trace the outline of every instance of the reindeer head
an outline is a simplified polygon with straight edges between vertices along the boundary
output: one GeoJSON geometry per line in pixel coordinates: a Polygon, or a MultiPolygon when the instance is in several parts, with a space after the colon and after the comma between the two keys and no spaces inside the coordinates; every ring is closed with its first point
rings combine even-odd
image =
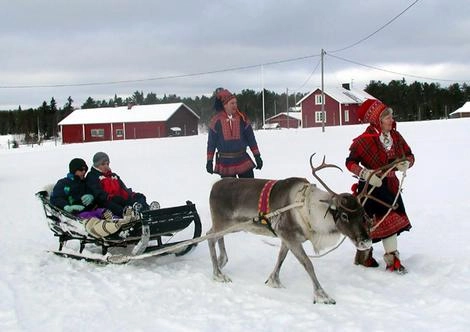
{"type": "Polygon", "coordinates": [[[310,163],[313,175],[331,195],[329,200],[325,201],[329,206],[328,211],[330,211],[333,217],[337,229],[344,235],[351,239],[351,240],[359,250],[365,250],[370,248],[372,244],[369,235],[365,210],[353,194],[345,193],[338,194],[331,190],[316,173],[319,169],[330,167],[336,168],[342,171],[340,167],[332,164],[326,164],[324,156],[321,166],[315,167],[313,166],[312,159],[315,154],[312,154],[310,158],[310,163]]]}

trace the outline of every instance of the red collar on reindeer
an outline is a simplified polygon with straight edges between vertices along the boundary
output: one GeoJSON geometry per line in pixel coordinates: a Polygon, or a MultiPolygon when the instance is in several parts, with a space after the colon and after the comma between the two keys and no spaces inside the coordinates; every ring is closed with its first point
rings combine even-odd
{"type": "Polygon", "coordinates": [[[270,212],[269,201],[270,194],[273,187],[277,182],[277,180],[270,180],[265,183],[265,184],[260,194],[260,195],[258,203],[258,211],[260,216],[264,216],[270,212]]]}
{"type": "Polygon", "coordinates": [[[273,229],[270,222],[268,218],[264,217],[270,212],[269,200],[270,198],[270,194],[272,189],[277,182],[277,180],[268,180],[265,184],[260,194],[259,200],[258,203],[258,215],[259,215],[258,219],[261,224],[267,226],[269,230],[273,233],[274,236],[278,236],[277,235],[273,229]]]}

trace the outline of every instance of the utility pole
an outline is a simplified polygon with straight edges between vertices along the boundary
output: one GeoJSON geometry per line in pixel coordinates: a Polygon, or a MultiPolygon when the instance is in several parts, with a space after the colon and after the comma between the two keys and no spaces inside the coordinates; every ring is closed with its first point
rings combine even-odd
{"type": "Polygon", "coordinates": [[[322,132],[325,132],[325,113],[324,106],[325,106],[324,93],[324,51],[322,47],[321,52],[321,96],[322,102],[321,106],[322,126],[322,132]]]}
{"type": "Polygon", "coordinates": [[[39,115],[37,118],[37,122],[38,134],[37,132],[38,138],[38,143],[40,140],[40,130],[39,115]]]}
{"type": "Polygon", "coordinates": [[[287,125],[286,123],[288,130],[289,128],[289,99],[288,88],[286,88],[286,107],[287,121],[287,125]]]}
{"type": "Polygon", "coordinates": [[[264,85],[264,67],[265,66],[261,65],[261,69],[262,87],[262,106],[263,120],[262,127],[264,130],[265,122],[265,102],[264,85]]]}

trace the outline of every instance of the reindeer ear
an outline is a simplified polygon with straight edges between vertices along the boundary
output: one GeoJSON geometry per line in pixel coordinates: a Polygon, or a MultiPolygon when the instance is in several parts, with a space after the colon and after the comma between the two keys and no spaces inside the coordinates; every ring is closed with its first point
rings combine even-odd
{"type": "Polygon", "coordinates": [[[332,198],[330,202],[330,209],[336,211],[337,209],[337,200],[336,198],[332,198]]]}
{"type": "Polygon", "coordinates": [[[323,200],[323,202],[328,203],[329,207],[329,209],[336,211],[337,209],[337,204],[336,197],[335,199],[334,197],[329,200],[323,200]]]}

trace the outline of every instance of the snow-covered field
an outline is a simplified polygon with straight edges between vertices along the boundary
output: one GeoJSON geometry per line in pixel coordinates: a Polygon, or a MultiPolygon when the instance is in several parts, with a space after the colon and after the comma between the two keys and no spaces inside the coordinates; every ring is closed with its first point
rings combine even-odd
{"type": "MultiPolygon", "coordinates": [[[[0,243],[0,331],[302,331],[311,330],[334,331],[468,331],[470,324],[470,149],[470,119],[398,123],[398,128],[407,140],[416,156],[416,164],[406,174],[403,197],[414,228],[398,238],[403,264],[411,271],[406,276],[400,276],[384,271],[382,244],[374,245],[375,254],[381,265],[379,269],[367,269],[352,265],[355,249],[348,240],[324,258],[313,258],[318,278],[327,292],[338,301],[336,305],[312,304],[312,286],[307,274],[290,253],[280,273],[284,289],[271,289],[263,284],[274,266],[278,249],[265,243],[261,237],[245,233],[231,234],[226,239],[229,261],[224,270],[234,282],[226,284],[214,282],[206,242],[202,243],[190,253],[181,257],[167,256],[121,265],[98,266],[94,264],[57,257],[45,251],[57,248],[57,240],[48,228],[40,205],[33,193],[64,176],[70,159],[80,156],[90,164],[94,152],[105,151],[110,155],[112,167],[133,190],[144,192],[150,200],[156,199],[165,207],[182,204],[188,199],[196,203],[206,232],[210,226],[208,197],[211,186],[219,177],[205,172],[206,135],[172,138],[64,145],[45,144],[14,149],[0,148],[0,200],[2,215],[0,219],[1,238],[0,243]]],[[[325,134],[319,129],[298,129],[256,132],[265,167],[254,174],[260,178],[305,177],[314,182],[308,162],[309,156],[315,151],[317,164],[325,154],[328,162],[343,166],[351,140],[366,127],[360,125],[338,128],[327,127],[325,134]]],[[[319,173],[335,191],[348,191],[354,180],[349,173],[328,169],[319,173]]],[[[307,252],[312,253],[311,246],[306,242],[307,252]]]]}

